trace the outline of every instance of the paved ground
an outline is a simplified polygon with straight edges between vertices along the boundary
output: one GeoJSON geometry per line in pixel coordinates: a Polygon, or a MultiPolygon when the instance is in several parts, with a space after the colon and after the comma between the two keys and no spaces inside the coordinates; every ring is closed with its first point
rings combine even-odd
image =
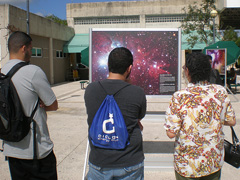
{"type": "MultiPolygon", "coordinates": [[[[54,149],[57,159],[57,164],[59,180],[78,180],[82,179],[85,156],[87,141],[87,133],[86,112],[83,98],[84,90],[80,89],[80,85],[78,81],[72,82],[55,85],[53,89],[57,97],[59,104],[59,108],[57,112],[48,112],[48,123],[51,137],[55,145],[54,149]]],[[[143,120],[144,130],[143,132],[144,144],[146,155],[146,164],[149,167],[149,159],[158,159],[171,158],[171,154],[159,154],[159,150],[172,152],[171,144],[172,146],[172,141],[168,139],[162,126],[163,124],[162,120],[155,120],[147,118],[143,120]]],[[[174,180],[174,173],[172,167],[166,167],[151,169],[145,167],[145,180],[174,180]]],[[[148,97],[148,111],[165,111],[169,101],[169,98],[163,97],[148,97]]],[[[222,172],[222,179],[239,180],[240,170],[231,167],[225,163],[222,172]]],[[[0,152],[0,180],[10,180],[8,165],[3,156],[0,152]]],[[[238,124],[235,129],[240,137],[240,103],[233,97],[237,97],[240,101],[240,93],[235,96],[230,95],[233,106],[236,112],[238,124]]],[[[230,128],[225,128],[226,138],[230,140],[230,128]]]]}

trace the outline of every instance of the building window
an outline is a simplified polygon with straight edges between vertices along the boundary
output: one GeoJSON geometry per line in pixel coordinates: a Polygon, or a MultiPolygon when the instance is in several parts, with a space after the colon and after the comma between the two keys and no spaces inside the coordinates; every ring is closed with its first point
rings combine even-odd
{"type": "Polygon", "coordinates": [[[146,24],[147,23],[151,23],[166,22],[182,22],[186,16],[187,15],[181,14],[177,14],[179,15],[147,15],[145,19],[146,24]]]}
{"type": "Polygon", "coordinates": [[[63,55],[62,50],[56,50],[56,57],[59,58],[63,58],[63,55]]]}
{"type": "Polygon", "coordinates": [[[32,50],[32,57],[42,57],[42,49],[41,48],[33,47],[32,50]]]}
{"type": "Polygon", "coordinates": [[[74,18],[74,23],[75,25],[79,25],[96,24],[120,24],[125,23],[123,24],[130,23],[140,23],[140,17],[138,16],[121,16],[119,17],[106,17],[100,18],[96,17],[88,18],[90,17],[78,18],[74,18]]]}

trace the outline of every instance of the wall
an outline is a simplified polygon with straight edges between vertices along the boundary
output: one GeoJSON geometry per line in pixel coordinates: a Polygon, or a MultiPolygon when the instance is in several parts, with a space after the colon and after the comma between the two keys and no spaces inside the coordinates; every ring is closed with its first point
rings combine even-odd
{"type": "MultiPolygon", "coordinates": [[[[70,27],[55,23],[52,21],[40,16],[30,13],[29,21],[30,27],[30,35],[34,41],[32,43],[34,47],[42,48],[42,57],[31,57],[31,63],[40,66],[46,74],[48,79],[51,84],[57,83],[65,81],[65,76],[62,75],[66,73],[66,66],[71,63],[66,59],[68,58],[63,58],[63,62],[59,63],[61,61],[56,61],[56,52],[54,49],[62,50],[64,44],[68,42],[75,34],[74,29],[70,27]]],[[[1,34],[0,38],[1,46],[1,54],[2,58],[1,65],[2,66],[9,60],[9,56],[6,45],[9,34],[9,30],[7,28],[8,25],[10,25],[12,30],[18,30],[26,32],[27,31],[26,18],[26,11],[10,5],[0,5],[0,26],[1,34]]]]}
{"type": "Polygon", "coordinates": [[[55,83],[63,82],[62,81],[63,79],[66,80],[67,73],[70,67],[70,60],[69,56],[61,58],[57,58],[56,55],[56,50],[63,50],[62,48],[65,43],[66,42],[54,39],[53,42],[53,55],[54,71],[55,83]]]}
{"type": "Polygon", "coordinates": [[[173,0],[169,1],[165,0],[157,0],[155,1],[136,1],[114,2],[109,2],[87,3],[75,3],[67,4],[67,17],[68,25],[74,28],[76,33],[89,33],[89,28],[174,28],[178,27],[182,24],[178,22],[164,23],[145,23],[145,15],[156,15],[183,14],[182,8],[188,4],[192,4],[195,0],[173,0]],[[106,24],[74,25],[74,17],[99,17],[122,16],[130,16],[132,15],[140,15],[140,23],[122,24],[106,24]]]}
{"type": "MultiPolygon", "coordinates": [[[[183,14],[184,12],[182,9],[190,4],[193,5],[194,2],[197,2],[199,5],[203,1],[191,0],[152,0],[150,1],[133,1],[111,2],[107,2],[85,3],[73,3],[67,4],[66,11],[67,9],[67,21],[69,26],[74,28],[76,33],[89,33],[89,28],[176,28],[180,27],[181,23],[179,22],[171,22],[161,23],[163,22],[155,23],[145,23],[145,19],[146,15],[166,15],[183,14]],[[133,15],[140,15],[140,23],[122,24],[100,24],[78,25],[74,25],[74,18],[81,17],[95,17],[128,16],[133,15]]],[[[222,9],[226,0],[216,0],[216,5],[218,9],[220,8],[222,9]]]]}
{"type": "Polygon", "coordinates": [[[50,78],[50,70],[49,53],[49,47],[48,38],[34,35],[31,35],[32,39],[33,39],[32,44],[33,47],[42,48],[42,57],[32,57],[31,60],[31,64],[33,64],[39,66],[45,73],[49,80],[50,78]]]}
{"type": "Polygon", "coordinates": [[[176,14],[180,12],[182,12],[182,8],[186,6],[188,4],[192,4],[192,3],[197,0],[174,0],[168,1],[159,0],[157,1],[149,1],[151,2],[143,1],[133,1],[117,2],[113,2],[91,3],[75,3],[67,4],[67,18],[74,17],[79,17],[110,16],[133,15],[140,14],[176,14]]]}
{"type": "Polygon", "coordinates": [[[9,56],[7,50],[7,42],[8,34],[8,30],[6,29],[9,23],[9,8],[8,10],[7,5],[4,5],[0,6],[0,33],[1,31],[0,35],[1,51],[1,60],[0,67],[1,69],[2,65],[6,63],[9,58],[9,56]]]}
{"type": "MultiPolygon", "coordinates": [[[[32,34],[44,37],[50,37],[56,39],[67,41],[74,35],[74,30],[70,27],[59,24],[40,16],[30,13],[29,21],[30,27],[30,34],[32,34]]],[[[10,8],[9,9],[9,24],[14,25],[14,26],[22,31],[26,32],[27,31],[26,20],[26,11],[10,5],[5,5],[10,8]]]]}

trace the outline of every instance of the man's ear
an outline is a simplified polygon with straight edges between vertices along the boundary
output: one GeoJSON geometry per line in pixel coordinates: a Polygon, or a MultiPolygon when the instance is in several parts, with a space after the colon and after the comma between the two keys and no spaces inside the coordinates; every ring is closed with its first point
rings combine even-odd
{"type": "Polygon", "coordinates": [[[189,82],[191,82],[191,77],[189,71],[189,69],[187,67],[185,70],[186,76],[189,82]]]}
{"type": "Polygon", "coordinates": [[[20,49],[21,52],[24,53],[25,53],[27,47],[25,46],[27,45],[23,45],[20,49]]]}
{"type": "Polygon", "coordinates": [[[130,65],[127,70],[128,73],[130,73],[132,68],[132,65],[130,65]]]}

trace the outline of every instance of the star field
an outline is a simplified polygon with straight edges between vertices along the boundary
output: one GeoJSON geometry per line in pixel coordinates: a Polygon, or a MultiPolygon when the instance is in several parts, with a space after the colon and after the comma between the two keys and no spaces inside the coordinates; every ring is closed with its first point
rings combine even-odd
{"type": "Polygon", "coordinates": [[[138,86],[142,87],[144,90],[146,95],[170,95],[177,89],[178,81],[178,31],[93,31],[92,34],[92,81],[102,80],[108,78],[108,70],[107,66],[108,56],[111,51],[112,50],[117,47],[125,47],[129,49],[133,55],[133,68],[130,77],[131,83],[138,86]],[[174,85],[176,87],[168,92],[160,93],[160,74],[171,74],[175,80],[174,85]]]}

